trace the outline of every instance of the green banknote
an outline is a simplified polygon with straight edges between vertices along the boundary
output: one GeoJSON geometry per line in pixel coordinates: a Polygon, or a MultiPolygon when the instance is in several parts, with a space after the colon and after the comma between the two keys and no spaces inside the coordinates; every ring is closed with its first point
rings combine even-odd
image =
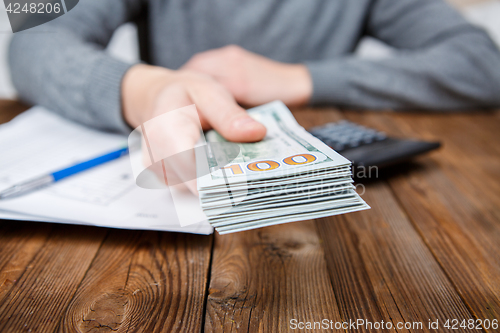
{"type": "Polygon", "coordinates": [[[254,182],[260,180],[285,177],[296,174],[319,172],[350,165],[350,162],[303,129],[296,121],[290,111],[282,102],[277,101],[249,110],[249,114],[255,119],[265,125],[267,129],[267,135],[262,141],[254,143],[239,143],[219,145],[216,143],[226,143],[227,141],[215,131],[211,131],[206,134],[207,147],[205,156],[196,158],[205,158],[210,171],[208,175],[202,176],[198,179],[198,185],[200,189],[211,187],[228,182],[234,183],[243,182],[254,182]],[[229,164],[224,157],[234,155],[234,149],[240,150],[237,155],[229,164]],[[224,160],[224,166],[219,162],[224,160]]]}

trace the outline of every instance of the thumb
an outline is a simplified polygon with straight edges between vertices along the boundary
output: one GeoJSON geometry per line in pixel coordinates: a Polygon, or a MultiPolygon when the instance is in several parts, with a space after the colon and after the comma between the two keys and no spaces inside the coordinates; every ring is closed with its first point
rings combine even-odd
{"type": "Polygon", "coordinates": [[[198,111],[205,120],[220,134],[226,139],[230,141],[241,142],[253,142],[262,140],[266,134],[266,129],[264,125],[250,117],[244,109],[238,105],[230,93],[221,85],[214,81],[210,81],[205,85],[192,87],[192,98],[197,107],[198,111]]]}

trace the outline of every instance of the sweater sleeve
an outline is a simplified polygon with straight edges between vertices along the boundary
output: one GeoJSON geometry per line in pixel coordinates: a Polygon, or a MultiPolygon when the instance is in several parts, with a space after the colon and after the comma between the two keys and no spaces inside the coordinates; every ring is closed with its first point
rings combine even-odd
{"type": "Polygon", "coordinates": [[[70,119],[100,129],[124,133],[128,133],[130,129],[123,119],[121,108],[121,81],[125,73],[131,65],[109,56],[104,50],[116,28],[128,21],[140,10],[140,0],[83,0],[73,9],[64,15],[50,22],[23,32],[16,33],[11,42],[9,53],[9,62],[12,79],[20,98],[32,104],[42,105],[70,119]]]}
{"type": "Polygon", "coordinates": [[[352,56],[310,62],[306,63],[313,79],[313,90],[312,103],[330,103],[351,107],[379,108],[456,109],[479,107],[492,107],[500,105],[500,51],[484,31],[467,23],[463,17],[441,0],[374,0],[367,20],[367,34],[379,39],[396,48],[396,52],[390,58],[375,60],[363,59],[352,56]]]}

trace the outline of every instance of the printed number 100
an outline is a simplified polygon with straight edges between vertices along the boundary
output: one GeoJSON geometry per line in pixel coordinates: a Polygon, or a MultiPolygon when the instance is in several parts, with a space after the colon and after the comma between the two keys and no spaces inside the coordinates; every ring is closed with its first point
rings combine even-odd
{"type": "MultiPolygon", "coordinates": [[[[263,172],[278,169],[281,165],[280,163],[272,160],[264,160],[262,161],[252,162],[247,165],[248,170],[256,172],[263,172]]],[[[292,166],[297,165],[302,165],[310,163],[315,161],[316,157],[310,154],[297,154],[283,159],[282,163],[292,166]]],[[[231,171],[233,175],[239,175],[244,173],[242,168],[238,163],[233,165],[227,166],[220,169],[226,169],[231,171]]]]}

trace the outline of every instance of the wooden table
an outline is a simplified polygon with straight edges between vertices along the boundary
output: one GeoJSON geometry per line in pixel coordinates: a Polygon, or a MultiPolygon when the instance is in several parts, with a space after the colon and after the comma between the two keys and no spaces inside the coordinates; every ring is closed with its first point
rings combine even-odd
{"type": "MultiPolygon", "coordinates": [[[[337,322],[363,320],[381,324],[410,323],[414,328],[371,329],[344,325],[346,332],[473,332],[477,329],[459,328],[463,319],[500,320],[500,138],[500,112],[481,112],[447,114],[343,111],[331,108],[294,110],[297,120],[306,127],[345,118],[383,130],[392,135],[443,141],[443,148],[408,165],[381,173],[377,179],[360,180],[367,187],[363,197],[371,206],[371,210],[334,217],[288,224],[228,235],[201,236],[161,232],[132,231],[80,226],[12,221],[0,221],[0,332],[12,332],[292,332],[293,323],[319,322],[325,319],[337,322]],[[450,330],[443,327],[448,319],[459,319],[458,330],[450,330]],[[440,330],[428,329],[429,321],[439,320],[440,330]]],[[[7,121],[25,108],[16,102],[0,101],[0,121],[7,121]]],[[[482,331],[500,332],[490,325],[484,320],[482,331]]]]}

